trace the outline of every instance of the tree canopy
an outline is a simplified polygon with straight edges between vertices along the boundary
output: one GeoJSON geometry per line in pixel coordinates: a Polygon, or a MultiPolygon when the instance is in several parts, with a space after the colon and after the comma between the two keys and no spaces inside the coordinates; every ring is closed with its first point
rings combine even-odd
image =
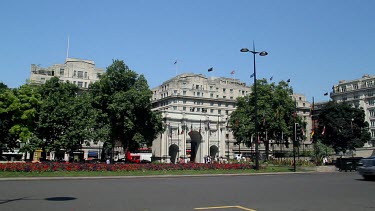
{"type": "Polygon", "coordinates": [[[60,82],[57,77],[53,77],[40,87],[40,91],[43,101],[43,102],[38,110],[39,114],[36,124],[35,131],[27,147],[31,150],[35,150],[36,148],[40,148],[48,152],[63,149],[70,153],[81,148],[83,143],[90,141],[92,137],[92,119],[91,121],[93,110],[90,106],[90,100],[88,96],[85,92],[81,92],[77,86],[68,82],[60,82]]]}
{"type": "Polygon", "coordinates": [[[332,147],[336,152],[345,152],[348,150],[353,150],[359,147],[363,147],[365,142],[369,141],[372,138],[368,130],[369,124],[365,120],[365,114],[363,109],[359,108],[353,108],[350,104],[346,103],[338,103],[331,101],[324,105],[319,115],[319,133],[323,143],[327,145],[332,147]]]}
{"type": "Polygon", "coordinates": [[[98,129],[107,124],[110,136],[108,140],[109,144],[113,147],[118,141],[126,149],[133,150],[144,144],[150,146],[158,133],[162,131],[162,126],[161,115],[152,111],[151,102],[152,93],[148,86],[146,79],[143,75],[139,75],[133,71],[122,61],[118,60],[114,60],[112,65],[109,66],[106,73],[102,75],[101,79],[90,86],[89,90],[93,98],[93,107],[98,110],[97,122],[102,124],[97,126],[98,129]]]}
{"type": "Polygon", "coordinates": [[[1,86],[0,93],[0,145],[3,150],[12,150],[16,147],[19,147],[21,142],[26,143],[32,135],[36,124],[36,120],[38,116],[37,109],[41,104],[41,97],[38,91],[38,87],[30,85],[24,85],[20,87],[15,89],[10,89],[5,86],[1,86]]]}
{"type": "MultiPolygon", "coordinates": [[[[268,152],[269,140],[274,140],[278,143],[282,143],[288,145],[288,140],[293,134],[294,123],[297,122],[301,123],[301,119],[295,115],[296,110],[296,105],[292,98],[293,90],[286,81],[280,81],[278,84],[274,83],[268,83],[266,79],[257,80],[257,111],[258,131],[260,138],[264,143],[266,147],[266,151],[268,152]]],[[[250,94],[244,97],[239,97],[237,100],[237,108],[231,115],[229,121],[230,126],[238,144],[241,143],[251,143],[251,136],[255,142],[255,104],[254,85],[250,94]]]]}

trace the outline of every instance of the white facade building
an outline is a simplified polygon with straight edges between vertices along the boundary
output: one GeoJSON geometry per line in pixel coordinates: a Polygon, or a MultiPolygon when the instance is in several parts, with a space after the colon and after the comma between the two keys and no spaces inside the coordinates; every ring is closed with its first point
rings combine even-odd
{"type": "Polygon", "coordinates": [[[343,80],[339,81],[339,83],[333,86],[333,92],[329,95],[333,101],[340,102],[348,102],[353,106],[357,108],[362,108],[365,112],[365,119],[369,124],[369,131],[371,134],[371,141],[365,144],[365,147],[375,147],[375,75],[371,76],[365,73],[362,78],[349,81],[343,80]]]}
{"type": "Polygon", "coordinates": [[[44,84],[48,80],[53,77],[58,77],[62,81],[66,82],[67,81],[76,85],[81,88],[88,88],[88,85],[100,79],[100,76],[106,71],[102,68],[96,68],[94,61],[71,58],[66,58],[65,64],[55,64],[49,67],[45,68],[39,66],[39,65],[31,64],[31,69],[29,83],[38,84],[44,84]]]}
{"type": "Polygon", "coordinates": [[[230,115],[235,109],[237,97],[242,97],[246,95],[250,92],[250,87],[237,79],[212,77],[208,78],[201,74],[185,73],[177,76],[152,89],[153,94],[152,103],[155,111],[161,111],[167,130],[156,139],[153,143],[153,154],[156,160],[175,163],[180,159],[201,163],[205,162],[205,158],[208,154],[212,157],[224,157],[229,156],[233,157],[232,151],[229,147],[229,143],[234,142],[233,135],[229,133],[227,126],[227,121],[230,115]]]}
{"type": "MultiPolygon", "coordinates": [[[[212,157],[234,158],[240,154],[247,157],[256,151],[254,146],[247,146],[243,143],[236,145],[236,141],[227,124],[230,115],[236,108],[236,101],[238,97],[243,97],[251,92],[251,88],[237,79],[227,78],[216,78],[212,77],[208,78],[201,74],[185,73],[177,76],[152,89],[153,94],[152,103],[155,111],[161,111],[166,129],[153,143],[152,151],[155,159],[164,162],[177,162],[180,158],[200,163],[205,162],[205,158],[208,154],[212,157]]],[[[296,102],[297,115],[302,116],[303,120],[307,122],[306,139],[301,147],[309,148],[311,144],[309,132],[311,128],[310,105],[303,94],[294,94],[293,98],[296,102]]],[[[277,144],[270,140],[272,146],[271,150],[282,151],[290,151],[292,147],[286,148],[281,144],[277,144]]],[[[258,150],[265,151],[264,147],[261,143],[258,150]]]]}
{"type": "Polygon", "coordinates": [[[312,142],[310,135],[310,134],[312,130],[312,126],[311,109],[311,103],[307,101],[306,96],[302,94],[294,93],[292,97],[295,101],[296,103],[296,107],[297,115],[301,117],[304,122],[306,122],[306,126],[305,131],[303,131],[306,138],[301,144],[303,144],[302,147],[309,148],[312,142]]]}

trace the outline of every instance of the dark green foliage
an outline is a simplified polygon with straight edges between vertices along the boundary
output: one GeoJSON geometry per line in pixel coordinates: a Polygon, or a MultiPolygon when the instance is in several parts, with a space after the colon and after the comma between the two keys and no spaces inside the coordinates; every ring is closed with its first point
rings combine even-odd
{"type": "Polygon", "coordinates": [[[43,101],[43,103],[38,110],[39,112],[39,116],[36,127],[35,132],[27,146],[28,150],[32,151],[38,148],[40,148],[48,152],[63,149],[70,153],[81,148],[81,145],[92,138],[92,116],[94,115],[94,111],[91,107],[89,95],[83,92],[79,94],[79,88],[75,85],[67,82],[63,83],[56,77],[54,77],[41,86],[41,94],[43,101]]]}
{"type": "Polygon", "coordinates": [[[35,122],[38,116],[37,109],[41,103],[41,98],[38,92],[38,87],[30,85],[24,85],[18,88],[14,89],[8,89],[5,85],[0,87],[0,145],[3,150],[12,150],[19,147],[21,142],[26,143],[32,135],[35,127],[35,122]]]}
{"type": "MultiPolygon", "coordinates": [[[[295,103],[292,98],[293,91],[287,82],[282,81],[277,84],[274,83],[268,84],[266,79],[257,80],[257,104],[258,110],[257,114],[258,126],[258,130],[260,138],[266,146],[266,152],[268,152],[269,146],[269,140],[276,140],[277,143],[284,144],[288,147],[289,144],[288,139],[293,138],[294,124],[296,122],[302,124],[301,120],[295,114],[295,103]]],[[[253,136],[253,144],[256,139],[254,128],[255,126],[255,102],[254,89],[252,93],[244,97],[237,98],[237,109],[230,116],[229,123],[237,142],[250,142],[253,136]]]]}
{"type": "Polygon", "coordinates": [[[323,107],[321,112],[319,115],[319,133],[323,143],[327,145],[332,147],[336,152],[345,152],[348,150],[353,150],[359,147],[363,147],[364,143],[371,139],[370,133],[368,131],[368,124],[365,120],[365,114],[363,110],[358,108],[355,108],[350,105],[346,103],[338,103],[331,101],[323,107]],[[325,131],[324,135],[321,134],[325,126],[325,131]]]}
{"type": "Polygon", "coordinates": [[[123,61],[115,60],[112,65],[107,68],[107,72],[101,77],[101,80],[93,84],[89,87],[90,92],[93,97],[93,107],[98,110],[97,122],[102,123],[96,126],[96,129],[100,129],[106,124],[110,137],[105,141],[110,141],[106,145],[113,147],[117,143],[121,143],[126,148],[135,149],[144,144],[149,146],[156,137],[156,136],[162,129],[161,115],[151,111],[151,101],[152,94],[149,88],[146,80],[143,75],[139,75],[127,67],[123,61]]]}

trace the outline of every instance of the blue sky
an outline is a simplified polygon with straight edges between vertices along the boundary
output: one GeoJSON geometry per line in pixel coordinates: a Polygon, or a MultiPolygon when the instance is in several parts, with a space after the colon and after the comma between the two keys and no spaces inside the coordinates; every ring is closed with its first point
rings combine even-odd
{"type": "Polygon", "coordinates": [[[289,0],[265,0],[261,1],[249,0],[139,0],[135,1],[117,0],[96,1],[91,0],[68,0],[60,1],[38,0],[1,0],[0,5],[0,65],[1,81],[13,88],[24,84],[30,73],[30,64],[39,64],[44,67],[65,61],[68,35],[70,39],[69,57],[94,60],[97,67],[108,67],[114,58],[122,60],[133,70],[147,78],[150,88],[154,87],[176,75],[176,67],[173,63],[178,58],[178,73],[188,72],[201,73],[210,76],[232,77],[231,71],[236,70],[235,77],[252,85],[251,74],[253,70],[252,54],[241,53],[240,49],[244,47],[251,48],[253,40],[258,51],[266,50],[270,54],[265,57],[257,57],[257,78],[272,78],[276,82],[290,78],[294,92],[305,94],[309,102],[314,97],[316,102],[328,100],[324,93],[330,92],[333,84],[337,84],[339,80],[351,80],[359,78],[364,74],[375,75],[375,12],[375,0],[317,0],[311,1],[289,0]],[[214,67],[214,72],[206,72],[209,67],[214,67]]]}

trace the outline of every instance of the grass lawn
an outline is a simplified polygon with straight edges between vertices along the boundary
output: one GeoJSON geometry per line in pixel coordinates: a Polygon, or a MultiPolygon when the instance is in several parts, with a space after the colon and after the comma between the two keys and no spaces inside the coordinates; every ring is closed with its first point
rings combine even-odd
{"type": "Polygon", "coordinates": [[[141,176],[164,175],[189,175],[212,174],[237,174],[260,173],[285,172],[291,172],[294,170],[289,166],[269,166],[265,169],[262,169],[258,171],[252,169],[250,170],[189,170],[184,170],[162,171],[67,171],[45,172],[0,172],[0,178],[9,177],[87,177],[110,176],[141,176]]]}

